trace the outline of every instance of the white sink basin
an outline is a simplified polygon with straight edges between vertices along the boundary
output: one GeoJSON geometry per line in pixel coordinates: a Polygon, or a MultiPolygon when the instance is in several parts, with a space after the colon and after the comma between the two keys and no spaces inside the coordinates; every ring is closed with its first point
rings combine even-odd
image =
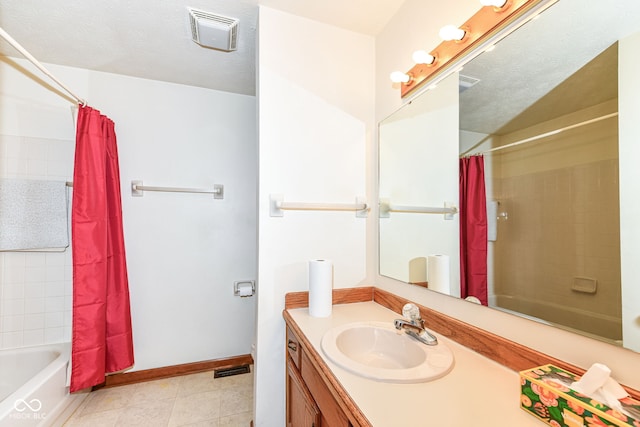
{"type": "Polygon", "coordinates": [[[454,358],[452,352],[446,345],[441,342],[434,346],[429,346],[420,342],[409,336],[403,331],[396,330],[392,322],[371,322],[351,323],[333,328],[325,333],[321,342],[322,350],[330,360],[345,369],[353,373],[364,377],[383,382],[408,383],[425,382],[439,378],[447,374],[453,368],[454,358]]]}

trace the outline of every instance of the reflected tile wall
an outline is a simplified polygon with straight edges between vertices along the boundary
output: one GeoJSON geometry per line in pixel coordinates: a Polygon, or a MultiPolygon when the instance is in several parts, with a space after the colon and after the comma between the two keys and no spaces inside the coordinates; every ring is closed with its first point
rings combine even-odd
{"type": "Polygon", "coordinates": [[[621,314],[621,297],[618,174],[618,161],[614,159],[502,179],[499,185],[501,192],[501,210],[508,212],[509,216],[507,221],[500,222],[499,237],[496,247],[496,294],[517,296],[524,299],[563,305],[586,311],[619,318],[621,314]],[[576,292],[570,288],[575,277],[587,277],[597,279],[597,292],[593,294],[576,292]]]}

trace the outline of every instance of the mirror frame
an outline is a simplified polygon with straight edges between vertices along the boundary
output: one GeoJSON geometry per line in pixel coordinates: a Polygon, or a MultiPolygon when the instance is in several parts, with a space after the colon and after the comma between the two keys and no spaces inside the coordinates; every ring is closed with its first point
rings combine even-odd
{"type": "Polygon", "coordinates": [[[490,46],[528,21],[524,17],[528,15],[532,18],[559,0],[507,0],[503,7],[484,6],[464,23],[460,28],[466,31],[462,40],[444,41],[429,53],[435,58],[433,64],[416,64],[406,73],[409,77],[409,81],[400,85],[401,97],[404,98],[439,77],[445,77],[453,68],[461,63],[470,61],[474,56],[475,51],[477,55],[484,50],[482,45],[490,46]],[[517,21],[517,25],[510,25],[517,21]]]}

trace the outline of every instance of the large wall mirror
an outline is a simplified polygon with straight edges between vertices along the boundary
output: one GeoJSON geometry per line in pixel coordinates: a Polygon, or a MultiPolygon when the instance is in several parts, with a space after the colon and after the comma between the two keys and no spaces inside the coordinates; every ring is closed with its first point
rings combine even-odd
{"type": "Polygon", "coordinates": [[[640,193],[629,194],[631,182],[640,182],[640,167],[623,167],[624,156],[640,143],[640,83],[640,0],[625,0],[614,3],[591,0],[559,0],[537,17],[502,39],[493,50],[476,56],[461,69],[441,80],[435,89],[426,90],[379,124],[380,274],[459,298],[459,217],[446,209],[457,205],[459,157],[482,154],[484,163],[488,229],[488,306],[530,318],[640,351],[640,276],[633,276],[634,266],[625,271],[624,264],[637,264],[640,252],[629,253],[629,248],[640,248],[640,242],[629,241],[636,230],[633,209],[638,214],[639,202],[622,203],[623,197],[640,198],[640,193]],[[431,208],[432,213],[412,212],[413,208],[431,208]]]}

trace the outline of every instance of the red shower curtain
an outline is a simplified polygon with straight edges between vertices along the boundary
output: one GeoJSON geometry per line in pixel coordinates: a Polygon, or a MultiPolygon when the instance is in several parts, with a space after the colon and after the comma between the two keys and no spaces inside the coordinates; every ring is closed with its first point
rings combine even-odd
{"type": "Polygon", "coordinates": [[[473,156],[460,159],[459,183],[460,187],[460,262],[461,273],[460,288],[462,299],[473,295],[480,300],[483,305],[487,305],[487,223],[486,200],[484,172],[484,161],[483,156],[473,156]]]}
{"type": "Polygon", "coordinates": [[[119,170],[114,122],[88,106],[81,106],[78,111],[74,174],[72,213],[73,294],[72,365],[70,392],[77,391],[104,382],[106,373],[122,370],[133,365],[133,350],[129,295],[122,222],[119,170]]]}

